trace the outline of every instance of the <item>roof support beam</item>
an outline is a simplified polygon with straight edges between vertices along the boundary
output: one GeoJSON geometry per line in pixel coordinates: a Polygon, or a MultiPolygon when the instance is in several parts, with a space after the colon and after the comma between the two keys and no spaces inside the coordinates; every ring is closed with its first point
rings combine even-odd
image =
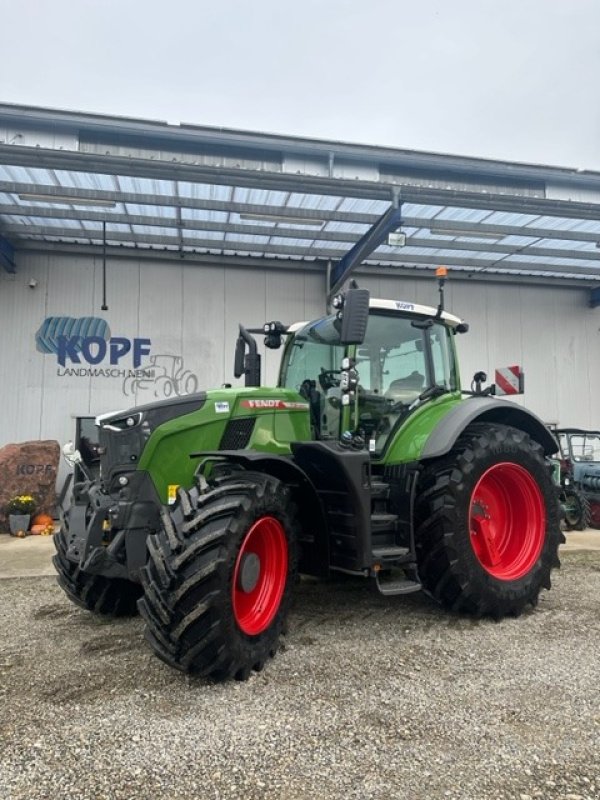
{"type": "Polygon", "coordinates": [[[373,253],[384,240],[390,232],[398,228],[401,224],[401,206],[396,195],[394,203],[380,218],[335,265],[331,271],[329,291],[329,298],[337,291],[350,276],[355,268],[373,253]]]}
{"type": "Polygon", "coordinates": [[[0,163],[41,168],[143,177],[168,181],[184,181],[328,195],[388,200],[393,190],[402,190],[403,202],[485,209],[597,220],[600,216],[600,204],[494,193],[487,190],[474,191],[450,190],[403,184],[399,181],[356,180],[303,175],[284,172],[274,172],[179,162],[164,162],[109,155],[102,156],[74,151],[60,151],[44,148],[31,148],[13,145],[0,145],[0,163]]]}
{"type": "MultiPolygon", "coordinates": [[[[197,249],[221,255],[223,251],[263,254],[270,256],[294,257],[306,260],[318,258],[337,260],[345,253],[339,248],[309,246],[260,244],[185,236],[183,243],[184,248],[197,249]]],[[[443,261],[444,265],[465,270],[483,270],[487,272],[534,273],[571,273],[583,276],[592,276],[600,280],[600,263],[597,268],[566,265],[552,265],[536,262],[503,260],[497,263],[493,259],[452,257],[444,256],[443,261]]],[[[80,231],[71,228],[63,229],[58,228],[50,231],[46,228],[30,226],[12,226],[9,231],[15,240],[18,234],[24,234],[23,243],[32,235],[52,240],[100,243],[102,239],[101,231],[80,231]]],[[[108,243],[120,243],[137,246],[143,244],[153,247],[180,247],[180,239],[175,230],[172,235],[146,234],[141,238],[126,232],[112,232],[108,230],[107,237],[108,243]]],[[[371,252],[361,258],[375,264],[420,264],[432,267],[440,263],[440,256],[414,255],[399,251],[381,254],[371,252]]]]}
{"type": "MultiPolygon", "coordinates": [[[[322,211],[289,206],[261,206],[250,203],[231,203],[225,200],[198,200],[182,197],[111,192],[97,190],[59,189],[55,186],[35,186],[35,193],[44,196],[58,195],[71,198],[75,204],[77,197],[159,207],[188,208],[203,211],[217,211],[256,215],[267,214],[271,211],[283,218],[289,217],[292,225],[294,219],[313,219],[325,222],[346,222],[356,225],[373,225],[379,218],[379,214],[361,214],[345,211],[322,211]]],[[[429,217],[402,216],[403,228],[425,228],[434,233],[439,230],[445,231],[445,235],[477,237],[476,232],[506,236],[528,236],[534,239],[556,239],[564,241],[591,242],[595,244],[600,241],[600,232],[570,230],[512,225],[497,225],[449,220],[436,220],[429,217]]],[[[98,211],[88,208],[69,209],[58,205],[52,207],[0,203],[0,216],[42,217],[48,219],[66,219],[115,222],[127,225],[145,225],[167,227],[174,217],[153,216],[142,214],[123,214],[113,211],[98,211]]],[[[25,194],[32,192],[32,186],[28,184],[9,183],[0,181],[0,193],[25,194]]],[[[313,227],[311,231],[294,228],[296,238],[318,238],[313,227]]],[[[203,222],[186,219],[183,223],[185,228],[203,230],[203,222]]],[[[347,234],[350,238],[340,238],[338,233],[338,241],[353,241],[355,234],[347,234]]],[[[277,228],[277,236],[286,236],[285,228],[277,228]]],[[[259,225],[248,225],[255,233],[259,233],[259,225]]],[[[434,245],[446,247],[446,243],[436,239],[434,245]]]]}
{"type": "MultiPolygon", "coordinates": [[[[119,224],[157,227],[185,231],[208,231],[253,236],[276,237],[311,241],[336,242],[355,244],[359,234],[342,231],[331,231],[296,227],[284,228],[270,224],[246,224],[190,220],[177,217],[165,217],[102,212],[85,209],[36,208],[31,206],[0,205],[0,215],[60,219],[83,220],[119,224]]],[[[536,245],[518,246],[501,244],[490,241],[470,242],[448,239],[442,240],[411,234],[405,246],[439,250],[480,251],[509,255],[517,252],[539,257],[596,261],[600,259],[600,249],[578,250],[563,248],[540,247],[536,245]]],[[[24,235],[31,229],[29,225],[6,226],[13,233],[24,235]]],[[[57,227],[49,225],[45,230],[51,236],[57,227]]],[[[42,225],[35,225],[36,233],[42,229],[42,225]]],[[[470,238],[476,238],[476,234],[472,232],[470,238]]],[[[407,223],[403,217],[402,224],[407,223]]]]}
{"type": "Polygon", "coordinates": [[[0,233],[0,266],[7,272],[12,274],[16,273],[16,268],[15,253],[13,245],[0,233]]]}
{"type": "MultiPolygon", "coordinates": [[[[183,208],[261,215],[275,213],[279,216],[284,217],[356,223],[369,225],[378,219],[379,214],[365,214],[325,210],[307,209],[300,207],[285,207],[226,201],[198,199],[184,196],[176,197],[171,194],[160,195],[99,190],[77,189],[47,185],[0,181],[0,193],[17,194],[32,194],[50,198],[72,198],[75,205],[78,198],[85,200],[99,200],[103,202],[124,203],[163,207],[174,207],[179,206],[183,208]]],[[[102,212],[102,218],[106,216],[108,212],[102,212]]]]}
{"type": "MultiPolygon", "coordinates": [[[[228,212],[243,214],[266,215],[275,213],[283,218],[347,222],[355,224],[373,225],[379,218],[379,214],[308,209],[297,207],[285,207],[162,195],[143,194],[100,190],[74,189],[69,187],[0,181],[0,193],[17,194],[35,194],[41,197],[59,197],[72,198],[74,203],[78,199],[152,206],[228,212]]],[[[565,230],[527,226],[515,226],[442,220],[416,216],[404,216],[402,222],[404,227],[427,228],[434,232],[438,230],[453,232],[458,236],[467,232],[472,235],[474,230],[504,236],[513,235],[569,241],[584,241],[596,243],[600,240],[600,232],[565,230]]],[[[109,210],[96,211],[85,208],[74,210],[58,206],[52,208],[13,204],[0,205],[0,214],[70,219],[84,219],[100,221],[108,219],[128,224],[133,220],[129,214],[121,217],[109,210]]],[[[164,226],[168,218],[157,217],[157,223],[150,221],[144,216],[144,222],[132,223],[164,226]]],[[[600,207],[597,215],[600,222],[600,207]]]]}
{"type": "MultiPolygon", "coordinates": [[[[544,239],[554,239],[566,241],[582,241],[595,243],[600,241],[600,232],[565,230],[553,228],[535,227],[531,225],[521,226],[516,226],[479,223],[470,223],[448,220],[427,219],[420,217],[405,217],[403,221],[404,227],[420,227],[429,229],[433,234],[440,230],[458,236],[464,236],[468,234],[471,238],[476,238],[476,231],[486,234],[495,234],[499,236],[525,236],[544,239]]],[[[600,221],[600,208],[598,221],[600,221]]]]}
{"type": "MultiPolygon", "coordinates": [[[[219,263],[239,269],[253,268],[288,270],[325,273],[326,261],[319,259],[311,261],[277,257],[256,257],[238,254],[229,256],[219,255],[219,263]]],[[[44,241],[26,240],[20,246],[20,250],[31,252],[54,253],[58,255],[97,255],[102,253],[102,246],[58,243],[44,241]]],[[[368,263],[357,268],[356,274],[384,276],[399,278],[405,277],[431,279],[432,269],[428,266],[406,264],[374,266],[368,263]]],[[[571,276],[559,277],[530,274],[519,275],[519,283],[541,286],[559,286],[587,290],[591,282],[598,282],[598,278],[592,275],[588,278],[571,276]]],[[[513,274],[472,272],[465,275],[469,282],[506,283],[513,285],[515,280],[513,274]]],[[[166,263],[181,264],[181,257],[177,249],[167,250],[156,250],[144,249],[144,259],[166,263]]],[[[108,246],[107,255],[112,259],[132,259],[139,262],[139,251],[136,247],[108,246]]],[[[213,254],[186,251],[185,258],[186,263],[215,267],[215,258],[213,254]]],[[[460,271],[455,278],[460,280],[460,271]]]]}

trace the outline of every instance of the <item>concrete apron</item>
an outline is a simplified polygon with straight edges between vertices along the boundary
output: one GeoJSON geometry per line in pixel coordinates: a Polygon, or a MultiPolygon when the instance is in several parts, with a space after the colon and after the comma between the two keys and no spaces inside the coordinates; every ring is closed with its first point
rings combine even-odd
{"type": "MultiPolygon", "coordinates": [[[[20,539],[4,534],[0,534],[0,578],[55,576],[55,571],[51,561],[55,550],[52,536],[29,536],[24,539],[20,539]]],[[[578,551],[600,551],[600,530],[594,529],[588,529],[582,532],[570,532],[566,534],[567,543],[561,546],[561,552],[578,551]]]]}

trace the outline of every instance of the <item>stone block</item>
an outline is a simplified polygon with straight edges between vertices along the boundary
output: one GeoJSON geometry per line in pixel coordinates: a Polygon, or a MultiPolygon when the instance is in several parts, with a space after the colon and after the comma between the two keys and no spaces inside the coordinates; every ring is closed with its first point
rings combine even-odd
{"type": "Polygon", "coordinates": [[[0,449],[0,530],[8,531],[6,504],[14,495],[30,494],[35,498],[38,505],[36,513],[54,514],[56,502],[56,484],[60,453],[59,442],[52,440],[45,440],[8,444],[0,449]]]}

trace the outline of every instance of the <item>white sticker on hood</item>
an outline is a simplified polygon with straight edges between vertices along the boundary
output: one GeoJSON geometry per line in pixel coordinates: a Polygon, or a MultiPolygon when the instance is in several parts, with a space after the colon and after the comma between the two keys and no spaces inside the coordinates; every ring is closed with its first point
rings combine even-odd
{"type": "Polygon", "coordinates": [[[229,401],[220,401],[215,403],[215,413],[229,413],[230,409],[229,401]]]}

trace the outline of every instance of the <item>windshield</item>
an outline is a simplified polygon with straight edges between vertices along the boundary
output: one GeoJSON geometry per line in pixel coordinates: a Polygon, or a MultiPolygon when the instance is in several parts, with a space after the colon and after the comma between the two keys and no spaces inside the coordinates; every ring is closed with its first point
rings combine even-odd
{"type": "Polygon", "coordinates": [[[570,447],[573,460],[577,462],[600,462],[600,434],[572,434],[570,437],[570,447]]]}
{"type": "Polygon", "coordinates": [[[335,315],[308,324],[295,333],[288,341],[283,359],[280,385],[297,390],[309,402],[313,431],[316,438],[338,438],[340,434],[341,392],[339,385],[342,359],[346,354],[354,357],[359,377],[358,402],[352,409],[355,420],[346,419],[345,425],[362,429],[367,437],[375,440],[374,450],[381,451],[395,423],[406,415],[414,404],[419,403],[423,392],[438,386],[440,391],[455,391],[458,386],[450,329],[442,323],[393,314],[370,312],[364,344],[348,348],[348,352],[340,345],[335,315]]]}
{"type": "Polygon", "coordinates": [[[419,321],[394,315],[370,315],[364,344],[357,348],[356,357],[361,386],[368,391],[411,404],[427,387],[438,386],[449,391],[457,388],[456,372],[449,342],[450,333],[444,324],[436,323],[425,329],[419,321]],[[425,343],[428,337],[430,342],[431,362],[426,356],[428,348],[425,343]]]}

